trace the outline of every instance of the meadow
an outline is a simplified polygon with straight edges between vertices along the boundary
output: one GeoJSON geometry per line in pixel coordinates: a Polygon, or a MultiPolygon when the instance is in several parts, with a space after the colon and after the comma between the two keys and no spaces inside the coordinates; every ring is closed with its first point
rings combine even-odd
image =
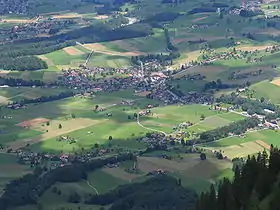
{"type": "MultiPolygon", "coordinates": [[[[5,139],[3,143],[8,145],[14,149],[30,144],[29,149],[36,151],[45,151],[58,153],[62,151],[67,152],[72,152],[87,149],[91,149],[94,144],[107,145],[110,135],[113,139],[112,144],[123,148],[136,149],[141,149],[146,148],[144,144],[134,141],[139,137],[143,136],[152,129],[156,129],[168,133],[174,133],[173,128],[182,123],[189,121],[195,124],[184,131],[201,132],[218,127],[226,125],[234,121],[242,119],[242,117],[236,114],[209,110],[208,106],[197,105],[171,106],[161,106],[151,109],[152,115],[140,118],[141,127],[133,118],[134,114],[138,112],[148,104],[161,105],[161,102],[134,95],[133,91],[127,90],[107,94],[98,94],[91,98],[75,97],[49,102],[38,104],[31,104],[27,105],[27,109],[12,110],[7,108],[2,108],[2,115],[10,117],[6,119],[1,119],[2,125],[2,132],[0,136],[5,139]],[[72,144],[56,140],[60,136],[70,136],[75,139],[78,143],[72,144]],[[122,100],[132,100],[133,104],[129,106],[121,104],[122,100]],[[100,108],[106,109],[104,111],[95,111],[96,104],[100,108]],[[205,120],[200,120],[201,116],[205,116],[205,120]],[[109,118],[107,114],[113,115],[109,118]],[[26,124],[28,127],[21,127],[26,124]]],[[[13,94],[20,94],[16,92],[13,94]]]]}

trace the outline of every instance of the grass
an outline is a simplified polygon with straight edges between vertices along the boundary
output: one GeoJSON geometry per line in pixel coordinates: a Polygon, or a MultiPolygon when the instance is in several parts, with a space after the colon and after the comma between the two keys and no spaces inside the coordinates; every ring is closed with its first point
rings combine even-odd
{"type": "Polygon", "coordinates": [[[113,55],[108,55],[100,53],[94,53],[90,59],[89,64],[87,65],[92,66],[104,67],[113,68],[118,68],[130,66],[130,59],[129,57],[113,55]]]}
{"type": "MultiPolygon", "coordinates": [[[[0,88],[0,96],[5,97],[7,101],[19,101],[23,99],[33,99],[38,98],[42,96],[47,96],[56,95],[62,92],[68,90],[65,88],[51,88],[53,89],[48,88],[34,87],[35,88],[27,87],[9,87],[7,88],[0,88]]],[[[0,102],[1,104],[1,100],[0,102]]]]}
{"type": "Polygon", "coordinates": [[[1,195],[1,191],[5,186],[8,182],[12,180],[20,177],[29,172],[30,170],[27,166],[21,165],[17,163],[17,159],[16,156],[8,154],[4,154],[0,153],[0,193],[1,195]]]}
{"type": "Polygon", "coordinates": [[[263,97],[267,100],[269,100],[273,103],[278,104],[280,104],[280,94],[279,96],[280,87],[271,83],[270,82],[266,80],[259,83],[255,84],[250,87],[250,89],[255,91],[254,96],[254,97],[259,99],[263,97]]]}
{"type": "Polygon", "coordinates": [[[78,63],[82,63],[86,60],[87,56],[87,54],[77,55],[71,55],[67,54],[64,50],[57,50],[59,51],[55,51],[44,55],[48,58],[56,65],[68,65],[78,63]]]}
{"type": "Polygon", "coordinates": [[[258,140],[261,140],[265,142],[270,145],[271,144],[278,146],[280,145],[280,141],[278,141],[280,135],[279,131],[275,130],[262,130],[264,131],[259,131],[255,132],[247,133],[244,138],[240,137],[230,137],[222,139],[218,141],[205,144],[205,146],[210,147],[226,147],[234,145],[238,145],[240,144],[258,140]]]}
{"type": "Polygon", "coordinates": [[[93,172],[90,172],[88,175],[88,179],[89,183],[97,189],[98,193],[102,194],[107,192],[117,187],[118,185],[127,183],[124,180],[120,179],[117,178],[101,170],[97,170],[93,172]]]}

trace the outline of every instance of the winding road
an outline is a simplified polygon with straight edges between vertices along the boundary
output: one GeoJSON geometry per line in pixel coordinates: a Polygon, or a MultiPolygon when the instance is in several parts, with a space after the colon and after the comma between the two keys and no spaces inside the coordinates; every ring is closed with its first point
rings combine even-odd
{"type": "Polygon", "coordinates": [[[91,185],[89,181],[86,181],[87,185],[95,191],[97,195],[99,194],[97,190],[94,186],[91,185]]]}
{"type": "Polygon", "coordinates": [[[148,128],[150,127],[145,127],[145,126],[141,124],[139,119],[140,117],[139,116],[139,112],[137,115],[137,124],[141,127],[148,130],[160,133],[164,134],[166,136],[168,135],[164,132],[156,129],[148,128]]]}

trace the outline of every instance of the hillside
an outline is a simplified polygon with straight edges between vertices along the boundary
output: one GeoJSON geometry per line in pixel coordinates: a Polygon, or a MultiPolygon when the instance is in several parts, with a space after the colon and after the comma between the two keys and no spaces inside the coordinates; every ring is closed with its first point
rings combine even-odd
{"type": "Polygon", "coordinates": [[[280,208],[279,197],[279,173],[280,169],[279,165],[280,157],[280,152],[278,148],[272,147],[269,157],[266,151],[264,151],[256,156],[248,157],[245,164],[235,168],[235,173],[232,182],[225,178],[220,184],[216,190],[212,185],[210,191],[201,194],[196,208],[198,210],[203,210],[207,209],[216,210],[242,209],[255,210],[255,209],[262,210],[275,210],[280,208]]]}
{"type": "Polygon", "coordinates": [[[215,0],[59,0],[0,0],[0,210],[142,210],[146,209],[191,210],[278,210],[279,161],[280,133],[280,33],[279,2],[251,0],[215,0]]]}

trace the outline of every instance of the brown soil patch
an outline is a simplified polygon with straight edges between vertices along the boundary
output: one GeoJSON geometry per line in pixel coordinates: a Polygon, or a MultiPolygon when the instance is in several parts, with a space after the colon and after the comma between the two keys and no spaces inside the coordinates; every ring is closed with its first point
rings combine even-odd
{"type": "Polygon", "coordinates": [[[106,15],[97,15],[99,16],[95,16],[94,19],[100,20],[104,19],[108,19],[110,17],[106,15]]]}
{"type": "Polygon", "coordinates": [[[85,118],[74,118],[76,119],[71,119],[66,121],[60,120],[56,120],[50,121],[50,126],[42,126],[38,125],[34,127],[33,128],[37,130],[44,131],[48,130],[49,131],[45,133],[32,138],[28,138],[20,141],[12,142],[11,142],[7,145],[14,150],[16,150],[26,146],[28,144],[30,145],[52,138],[77,130],[81,129],[97,124],[104,122],[106,120],[93,120],[85,118]],[[61,124],[63,128],[59,129],[59,128],[59,124],[61,124]]]}
{"type": "Polygon", "coordinates": [[[78,48],[72,47],[67,47],[63,49],[67,54],[72,55],[80,55],[84,54],[84,52],[80,50],[76,49],[78,48]]]}
{"type": "Polygon", "coordinates": [[[146,173],[154,171],[158,169],[161,169],[167,171],[184,171],[189,169],[195,165],[200,161],[199,158],[193,159],[195,158],[189,158],[184,160],[180,162],[173,161],[161,158],[151,157],[138,157],[138,165],[140,170],[146,173]]]}
{"type": "Polygon", "coordinates": [[[272,45],[265,45],[261,46],[241,46],[237,47],[238,50],[249,51],[261,50],[265,50],[267,48],[272,47],[272,45]]]}
{"type": "Polygon", "coordinates": [[[9,98],[2,96],[0,96],[0,104],[8,104],[10,100],[9,99],[9,98]]]}
{"type": "Polygon", "coordinates": [[[99,43],[94,43],[92,44],[85,44],[83,45],[86,49],[91,50],[93,50],[95,52],[109,55],[118,56],[138,56],[144,54],[138,51],[130,52],[121,52],[113,51],[109,49],[105,46],[99,43]]]}
{"type": "Polygon", "coordinates": [[[276,79],[272,81],[270,82],[275,85],[280,86],[280,78],[276,79]]]}
{"type": "Polygon", "coordinates": [[[0,70],[0,76],[4,77],[5,76],[9,74],[11,72],[7,70],[0,70]]]}
{"type": "Polygon", "coordinates": [[[266,149],[270,150],[271,148],[272,147],[268,144],[261,140],[256,140],[255,142],[266,149]]]}
{"type": "Polygon", "coordinates": [[[123,169],[119,168],[104,168],[101,170],[117,178],[128,181],[135,179],[141,176],[142,175],[135,174],[131,174],[124,171],[123,169]]]}
{"type": "Polygon", "coordinates": [[[192,20],[191,22],[198,22],[202,20],[206,19],[210,16],[206,16],[198,18],[192,20]]]}
{"type": "Polygon", "coordinates": [[[4,22],[9,23],[29,23],[34,22],[34,20],[22,19],[2,19],[2,22],[6,23],[4,22]]]}
{"type": "Polygon", "coordinates": [[[143,91],[145,92],[136,93],[135,95],[137,96],[144,97],[150,94],[152,92],[148,91],[143,91]]]}
{"type": "Polygon", "coordinates": [[[43,118],[37,118],[33,119],[21,122],[21,123],[16,124],[17,126],[24,127],[33,127],[38,125],[39,124],[45,123],[50,121],[49,119],[43,118]]]}
{"type": "Polygon", "coordinates": [[[44,55],[38,55],[37,57],[46,62],[48,66],[54,66],[55,65],[53,61],[44,55]]]}
{"type": "Polygon", "coordinates": [[[58,19],[68,19],[79,18],[83,16],[77,13],[65,13],[67,14],[62,14],[52,15],[53,18],[58,19]]]}

